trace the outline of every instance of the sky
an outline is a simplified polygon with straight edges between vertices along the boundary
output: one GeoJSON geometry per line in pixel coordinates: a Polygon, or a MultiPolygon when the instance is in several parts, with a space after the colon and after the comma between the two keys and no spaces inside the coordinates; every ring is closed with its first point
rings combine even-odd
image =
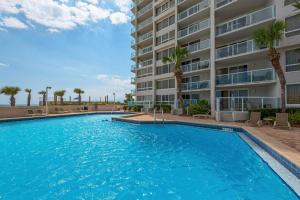
{"type": "MultiPolygon", "coordinates": [[[[32,89],[32,102],[37,104],[39,97],[38,92],[48,86],[52,87],[49,96],[53,96],[53,92],[57,90],[67,90],[66,99],[77,97],[73,92],[73,88],[82,88],[85,92],[83,99],[87,99],[90,95],[93,101],[98,101],[106,95],[112,100],[112,94],[116,92],[116,99],[120,101],[124,100],[124,94],[130,92],[133,87],[130,83],[131,74],[130,70],[131,62],[130,57],[131,53],[130,42],[130,0],[0,0],[0,88],[4,86],[19,86],[22,90],[16,97],[17,104],[25,104],[27,95],[23,90],[27,88],[32,89]]],[[[0,104],[9,104],[9,97],[0,94],[0,104]]]]}

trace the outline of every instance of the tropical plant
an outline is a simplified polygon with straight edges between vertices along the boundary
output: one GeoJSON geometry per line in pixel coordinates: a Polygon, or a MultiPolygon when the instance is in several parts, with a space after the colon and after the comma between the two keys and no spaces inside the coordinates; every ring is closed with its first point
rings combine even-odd
{"type": "Polygon", "coordinates": [[[15,106],[16,101],[15,99],[15,95],[20,91],[22,90],[18,87],[14,87],[6,86],[2,88],[1,87],[0,94],[2,94],[10,96],[10,104],[12,107],[15,106]]]}
{"type": "Polygon", "coordinates": [[[198,101],[198,102],[194,104],[190,104],[189,107],[189,112],[191,115],[202,114],[208,114],[208,113],[210,109],[210,108],[209,104],[207,100],[202,100],[198,101]]]}
{"type": "Polygon", "coordinates": [[[125,96],[125,101],[123,102],[127,103],[128,103],[128,102],[133,100],[133,95],[130,93],[126,93],[125,96]]]}
{"type": "Polygon", "coordinates": [[[188,51],[186,48],[182,48],[178,46],[177,46],[174,53],[168,57],[164,57],[163,59],[163,63],[175,64],[174,73],[176,79],[177,87],[177,99],[179,103],[179,108],[183,108],[183,101],[181,93],[181,86],[183,73],[181,68],[181,64],[184,59],[188,56],[188,51]]]}
{"type": "Polygon", "coordinates": [[[80,106],[81,103],[81,94],[84,94],[84,91],[79,88],[75,88],[73,92],[77,94],[78,94],[78,102],[80,106]]]}
{"type": "Polygon", "coordinates": [[[55,92],[55,96],[60,98],[60,104],[63,105],[63,100],[64,102],[63,98],[66,92],[65,90],[60,90],[55,92]]]}
{"type": "Polygon", "coordinates": [[[30,106],[31,104],[31,94],[32,90],[28,88],[27,89],[26,87],[25,92],[28,93],[27,98],[27,106],[30,106]]]}
{"type": "Polygon", "coordinates": [[[300,10],[300,0],[296,1],[293,5],[295,8],[300,10]]]}
{"type": "Polygon", "coordinates": [[[55,105],[57,105],[58,92],[60,91],[54,91],[53,96],[54,94],[54,100],[53,98],[54,104],[55,105]]]}
{"type": "Polygon", "coordinates": [[[43,91],[39,91],[38,94],[41,95],[42,95],[42,103],[44,107],[46,104],[46,91],[42,90],[43,91]]]}
{"type": "Polygon", "coordinates": [[[259,47],[267,47],[268,49],[268,55],[267,57],[270,62],[275,70],[280,82],[281,88],[281,104],[282,112],[286,112],[286,102],[285,98],[286,88],[286,81],[284,71],[281,65],[280,60],[281,55],[279,51],[276,47],[276,46],[282,38],[286,26],[284,21],[278,20],[269,25],[254,32],[253,37],[255,44],[259,47]]]}

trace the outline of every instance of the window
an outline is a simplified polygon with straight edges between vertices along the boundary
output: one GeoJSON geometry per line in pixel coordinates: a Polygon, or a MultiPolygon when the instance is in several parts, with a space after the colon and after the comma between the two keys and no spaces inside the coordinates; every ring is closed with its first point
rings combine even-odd
{"type": "Polygon", "coordinates": [[[152,75],[152,67],[148,67],[148,68],[141,69],[137,71],[136,77],[138,78],[150,76],[152,75]]]}
{"type": "Polygon", "coordinates": [[[149,82],[145,82],[137,83],[137,91],[141,91],[152,90],[152,81],[147,81],[149,82]]]}
{"type": "Polygon", "coordinates": [[[300,35],[300,14],[296,15],[289,17],[285,19],[286,23],[286,34],[285,32],[286,37],[292,37],[290,36],[300,35]]]}
{"type": "Polygon", "coordinates": [[[172,16],[167,18],[166,18],[160,22],[156,24],[156,26],[157,32],[175,23],[175,15],[172,16]]]}
{"type": "Polygon", "coordinates": [[[156,67],[156,73],[157,75],[164,74],[168,73],[173,72],[174,68],[174,65],[167,64],[167,65],[160,66],[156,67]]]}
{"type": "Polygon", "coordinates": [[[159,104],[173,104],[175,100],[175,95],[156,95],[156,103],[159,104]]]}
{"type": "Polygon", "coordinates": [[[170,31],[170,32],[157,37],[156,38],[156,45],[159,45],[167,42],[174,39],[175,37],[175,30],[174,30],[170,31]]]}
{"type": "Polygon", "coordinates": [[[300,84],[294,84],[292,85],[287,85],[287,104],[300,104],[300,84]]]}
{"type": "Polygon", "coordinates": [[[164,89],[175,88],[175,79],[167,79],[169,80],[165,80],[157,81],[157,86],[156,84],[157,89],[164,89]]]}
{"type": "Polygon", "coordinates": [[[175,50],[174,46],[173,48],[166,49],[162,51],[156,53],[156,59],[157,61],[162,60],[163,57],[167,57],[173,54],[174,54],[175,50]]]}
{"type": "Polygon", "coordinates": [[[291,51],[286,51],[286,72],[296,71],[300,71],[300,47],[299,49],[289,50],[291,51]]]}

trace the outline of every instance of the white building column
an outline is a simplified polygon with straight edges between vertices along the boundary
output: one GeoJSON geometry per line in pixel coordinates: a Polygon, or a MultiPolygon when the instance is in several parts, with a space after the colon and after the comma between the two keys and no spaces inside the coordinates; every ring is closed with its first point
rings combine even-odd
{"type": "Polygon", "coordinates": [[[215,86],[216,88],[215,79],[216,75],[215,62],[215,1],[213,0],[211,0],[210,9],[210,69],[211,67],[210,74],[210,95],[211,113],[212,117],[215,118],[216,113],[216,91],[215,86]]]}

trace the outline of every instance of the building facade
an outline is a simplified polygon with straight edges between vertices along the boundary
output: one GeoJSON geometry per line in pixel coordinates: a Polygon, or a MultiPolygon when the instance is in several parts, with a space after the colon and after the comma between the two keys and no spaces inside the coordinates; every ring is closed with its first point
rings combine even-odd
{"type": "Polygon", "coordinates": [[[195,101],[205,99],[210,102],[213,116],[216,110],[244,110],[250,103],[259,107],[275,107],[279,105],[280,85],[275,72],[267,58],[267,49],[257,47],[252,39],[254,31],[280,19],[286,21],[287,25],[283,40],[278,44],[281,54],[281,63],[284,68],[287,81],[287,106],[300,107],[300,11],[291,6],[294,0],[170,0],[135,0],[132,7],[133,16],[132,21],[132,46],[133,50],[132,57],[133,64],[130,70],[136,75],[131,79],[135,87],[134,92],[136,103],[151,107],[156,104],[169,104],[176,107],[176,81],[173,72],[174,66],[162,63],[162,58],[171,55],[177,46],[188,48],[189,56],[182,63],[183,76],[182,91],[185,102],[195,101]]]}

